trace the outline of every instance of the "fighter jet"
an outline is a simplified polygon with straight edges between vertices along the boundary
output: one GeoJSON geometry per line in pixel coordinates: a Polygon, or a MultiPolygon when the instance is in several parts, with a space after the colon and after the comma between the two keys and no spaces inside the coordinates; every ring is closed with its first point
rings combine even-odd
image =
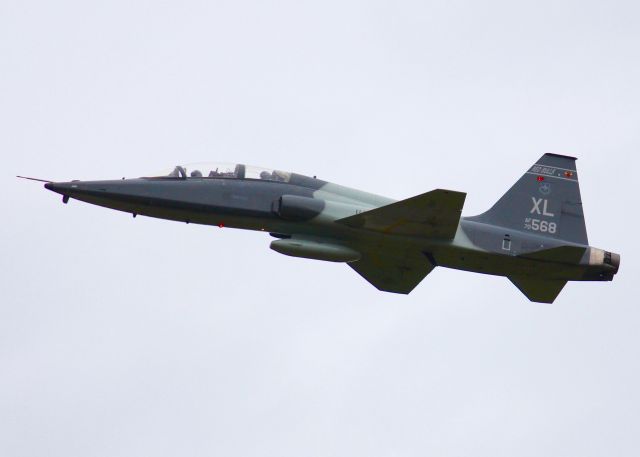
{"type": "Polygon", "coordinates": [[[65,204],[70,198],[129,213],[182,222],[267,232],[272,236],[271,249],[286,256],[345,263],[381,291],[407,295],[437,266],[506,277],[532,302],[552,303],[568,281],[611,281],[619,269],[620,255],[589,246],[580,193],[575,157],[546,153],[485,213],[471,217],[460,217],[466,194],[458,191],[439,189],[399,201],[299,174],[238,164],[200,164],[177,166],[165,173],[140,178],[99,181],[46,182],[45,188],[63,195],[65,204]]]}

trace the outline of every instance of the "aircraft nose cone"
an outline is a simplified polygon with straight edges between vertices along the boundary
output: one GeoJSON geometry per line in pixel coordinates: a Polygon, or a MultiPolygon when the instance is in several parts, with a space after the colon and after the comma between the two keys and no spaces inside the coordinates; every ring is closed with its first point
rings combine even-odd
{"type": "Polygon", "coordinates": [[[47,182],[44,187],[63,196],[63,202],[67,203],[70,198],[104,206],[112,207],[113,202],[117,202],[130,201],[144,195],[144,186],[140,185],[140,180],[111,180],[83,181],[77,180],[66,182],[47,182]]]}
{"type": "Polygon", "coordinates": [[[44,186],[47,189],[56,192],[60,192],[64,186],[62,183],[47,182],[44,186]]]}
{"type": "Polygon", "coordinates": [[[73,190],[72,183],[58,182],[48,182],[43,186],[47,189],[57,193],[64,194],[73,190]]]}
{"type": "Polygon", "coordinates": [[[70,197],[76,197],[77,189],[78,186],[76,184],[69,182],[64,182],[58,183],[52,182],[48,182],[43,186],[47,189],[60,194],[64,196],[62,200],[65,205],[69,200],[70,197]]]}
{"type": "MultiPolygon", "coordinates": [[[[74,198],[79,198],[92,194],[106,192],[110,189],[114,188],[113,184],[107,181],[71,181],[69,182],[48,182],[43,186],[47,189],[60,194],[67,198],[69,197],[74,198]]],[[[119,185],[120,181],[114,182],[119,185]]]]}

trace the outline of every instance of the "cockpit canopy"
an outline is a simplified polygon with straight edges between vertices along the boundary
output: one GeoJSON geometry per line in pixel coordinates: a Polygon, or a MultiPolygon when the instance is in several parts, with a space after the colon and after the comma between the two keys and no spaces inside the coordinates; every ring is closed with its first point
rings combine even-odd
{"type": "Polygon", "coordinates": [[[264,180],[282,182],[289,182],[291,177],[291,173],[278,170],[269,169],[241,164],[217,163],[193,163],[195,164],[180,165],[176,166],[171,172],[155,175],[155,177],[178,178],[182,179],[195,178],[217,178],[240,179],[249,179],[264,180]]]}

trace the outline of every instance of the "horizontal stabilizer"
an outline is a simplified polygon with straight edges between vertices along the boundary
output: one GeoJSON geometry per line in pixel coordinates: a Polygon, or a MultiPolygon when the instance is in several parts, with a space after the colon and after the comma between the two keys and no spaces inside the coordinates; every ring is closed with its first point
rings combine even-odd
{"type": "Polygon", "coordinates": [[[511,277],[507,277],[530,301],[544,303],[552,303],[559,294],[567,282],[566,280],[544,279],[532,279],[524,277],[511,277]]]}
{"type": "Polygon", "coordinates": [[[420,195],[335,221],[354,228],[360,228],[395,235],[403,235],[445,239],[451,239],[455,236],[466,195],[465,193],[447,190],[438,189],[420,195]]]}
{"type": "Polygon", "coordinates": [[[558,247],[536,251],[520,255],[520,257],[524,257],[530,259],[571,264],[579,264],[586,250],[586,247],[565,246],[558,247]]]}
{"type": "Polygon", "coordinates": [[[420,253],[414,253],[406,256],[388,253],[372,252],[364,254],[360,260],[347,264],[365,279],[379,290],[389,292],[401,294],[409,294],[422,280],[426,276],[433,270],[434,266],[430,263],[427,258],[420,253]]]}

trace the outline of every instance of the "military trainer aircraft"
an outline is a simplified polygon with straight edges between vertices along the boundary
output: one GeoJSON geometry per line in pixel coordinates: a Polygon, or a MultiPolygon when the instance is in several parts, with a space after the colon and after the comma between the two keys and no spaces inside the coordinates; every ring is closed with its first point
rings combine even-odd
{"type": "Polygon", "coordinates": [[[46,182],[45,188],[63,195],[64,204],[71,198],[129,213],[177,221],[268,232],[276,238],[269,247],[277,252],[291,256],[346,263],[379,290],[407,295],[437,266],[507,277],[530,301],[552,303],[568,281],[610,281],[619,269],[620,255],[589,246],[583,213],[575,157],[546,153],[485,213],[471,217],[460,217],[466,193],[440,189],[398,201],[298,174],[243,165],[201,164],[177,166],[167,173],[134,179],[96,181],[46,182]]]}

